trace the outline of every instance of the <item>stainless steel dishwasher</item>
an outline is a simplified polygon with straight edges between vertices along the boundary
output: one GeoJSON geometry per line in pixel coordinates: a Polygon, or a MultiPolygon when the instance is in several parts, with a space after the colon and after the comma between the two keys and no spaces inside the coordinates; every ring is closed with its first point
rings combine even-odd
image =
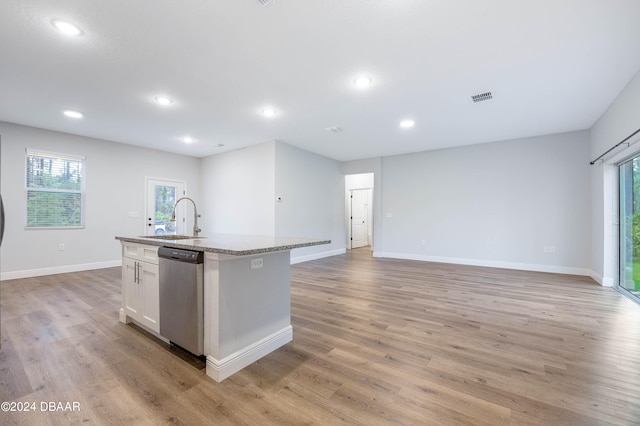
{"type": "Polygon", "coordinates": [[[160,247],[158,251],[159,262],[160,318],[160,335],[168,339],[173,343],[196,355],[203,355],[204,324],[203,315],[203,252],[166,247],[160,247]]]}

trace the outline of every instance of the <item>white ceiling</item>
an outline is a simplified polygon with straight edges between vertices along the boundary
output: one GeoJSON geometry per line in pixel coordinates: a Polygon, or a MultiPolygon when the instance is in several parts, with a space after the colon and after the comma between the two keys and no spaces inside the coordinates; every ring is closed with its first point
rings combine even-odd
{"type": "Polygon", "coordinates": [[[366,158],[590,128],[640,68],[640,0],[280,0],[263,7],[254,0],[29,0],[4,0],[0,2],[0,120],[202,157],[275,139],[339,160],[366,158]],[[85,33],[74,38],[60,34],[50,22],[56,17],[77,24],[85,33]],[[351,83],[360,74],[371,75],[374,84],[364,91],[351,83]],[[495,99],[474,104],[469,96],[491,90],[495,99]],[[77,121],[62,116],[63,109],[77,109],[86,115],[77,121]],[[170,107],[159,107],[152,98],[165,94],[175,101],[170,107]],[[268,120],[259,113],[268,104],[279,112],[268,120]],[[416,121],[414,128],[401,129],[397,123],[407,117],[416,121]],[[187,145],[178,140],[188,134],[197,141],[187,145]],[[343,128],[341,133],[326,131],[331,125],[343,128]]]}

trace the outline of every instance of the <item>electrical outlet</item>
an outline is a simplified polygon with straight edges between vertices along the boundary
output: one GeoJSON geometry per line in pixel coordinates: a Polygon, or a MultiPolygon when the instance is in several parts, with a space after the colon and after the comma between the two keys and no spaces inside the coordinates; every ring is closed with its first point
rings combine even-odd
{"type": "Polygon", "coordinates": [[[255,259],[251,259],[251,269],[258,269],[263,267],[263,258],[253,258],[255,259]]]}
{"type": "Polygon", "coordinates": [[[544,246],[543,249],[544,253],[549,253],[550,251],[550,250],[549,246],[544,246]]]}
{"type": "Polygon", "coordinates": [[[60,243],[59,246],[59,251],[64,251],[65,249],[65,245],[62,243],[60,243]]]}
{"type": "Polygon", "coordinates": [[[555,253],[556,251],[556,247],[554,246],[549,246],[549,252],[551,253],[555,253]]]}

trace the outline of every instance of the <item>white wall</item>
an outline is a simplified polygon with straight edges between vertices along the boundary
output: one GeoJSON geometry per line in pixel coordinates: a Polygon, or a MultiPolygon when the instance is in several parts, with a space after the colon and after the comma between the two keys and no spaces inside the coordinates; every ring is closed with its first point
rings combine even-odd
{"type": "Polygon", "coordinates": [[[376,251],[375,256],[398,257],[545,271],[588,274],[590,235],[589,137],[587,131],[566,133],[383,158],[382,197],[384,243],[376,251]],[[555,252],[544,253],[544,246],[555,246],[555,252]]]}
{"type": "Polygon", "coordinates": [[[113,238],[118,235],[143,235],[145,228],[145,175],[187,181],[187,194],[198,199],[199,189],[200,159],[107,141],[0,122],[0,190],[4,199],[6,218],[5,236],[0,252],[1,279],[6,279],[119,265],[121,260],[120,243],[113,238]],[[84,229],[64,230],[24,230],[24,193],[25,151],[27,147],[63,153],[86,155],[86,225],[84,229]],[[140,212],[139,218],[128,218],[128,212],[140,212]],[[64,252],[57,249],[61,242],[66,246],[64,252]]]}
{"type": "Polygon", "coordinates": [[[269,142],[242,149],[216,155],[202,159],[202,175],[201,180],[203,212],[208,212],[202,215],[202,234],[221,233],[240,234],[273,235],[275,231],[274,192],[275,178],[275,142],[269,142]]]}
{"type": "Polygon", "coordinates": [[[374,173],[363,173],[361,174],[351,174],[345,176],[345,186],[347,190],[356,189],[374,188],[374,173]]]}
{"type": "MultiPolygon", "coordinates": [[[[617,229],[614,225],[617,213],[616,200],[617,185],[615,163],[623,158],[640,151],[640,134],[628,142],[636,143],[628,148],[624,146],[614,151],[606,157],[604,164],[591,166],[591,207],[592,215],[591,228],[592,240],[590,254],[590,262],[593,277],[602,284],[608,286],[613,285],[616,274],[616,265],[617,229]]],[[[638,73],[590,130],[591,154],[591,159],[594,159],[638,129],[640,125],[639,115],[640,107],[640,73],[638,73]]]]}
{"type": "Polygon", "coordinates": [[[276,142],[275,171],[275,183],[274,202],[277,195],[282,197],[282,202],[275,202],[275,234],[279,236],[292,236],[331,239],[332,244],[294,249],[291,254],[292,262],[306,260],[330,254],[344,253],[346,245],[346,235],[344,217],[345,206],[344,195],[345,182],[341,163],[337,161],[303,150],[281,142],[276,142]]]}

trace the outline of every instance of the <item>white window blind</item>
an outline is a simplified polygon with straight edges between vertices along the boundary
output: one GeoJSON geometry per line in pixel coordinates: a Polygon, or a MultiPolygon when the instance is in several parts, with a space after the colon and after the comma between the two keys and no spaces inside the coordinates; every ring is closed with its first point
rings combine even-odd
{"type": "Polygon", "coordinates": [[[85,180],[85,157],[26,149],[25,198],[25,228],[84,228],[85,180]]]}

